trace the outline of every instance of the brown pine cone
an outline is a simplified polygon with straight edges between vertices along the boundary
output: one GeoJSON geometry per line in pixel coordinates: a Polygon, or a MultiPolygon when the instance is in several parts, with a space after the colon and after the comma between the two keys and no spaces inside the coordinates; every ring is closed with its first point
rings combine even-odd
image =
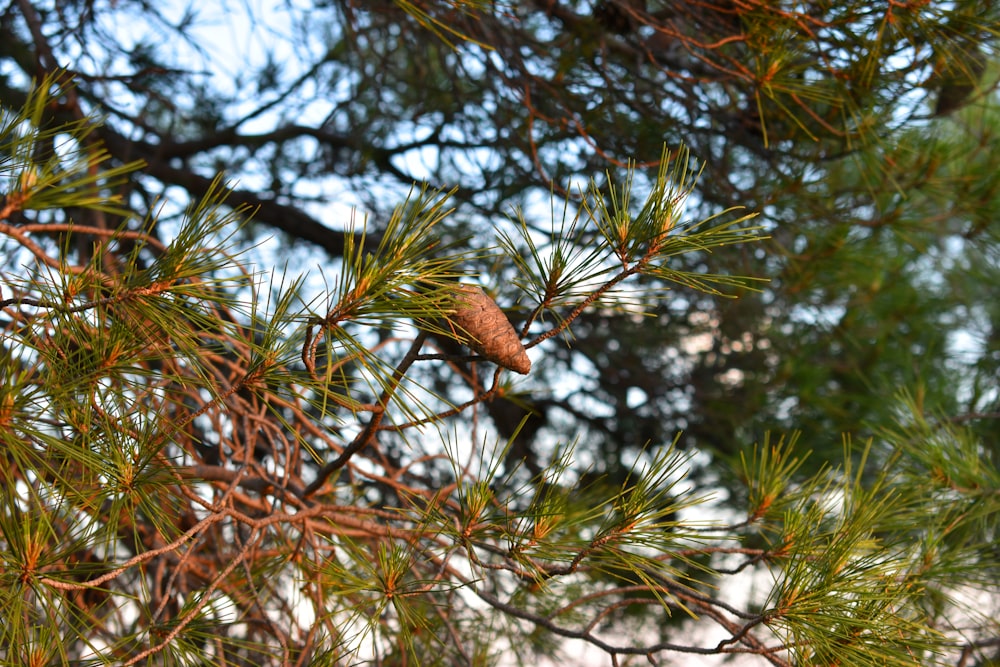
{"type": "Polygon", "coordinates": [[[478,354],[504,368],[526,375],[530,370],[531,363],[518,335],[502,310],[480,287],[469,285],[461,285],[456,288],[455,310],[449,317],[449,321],[455,326],[462,341],[478,354]]]}

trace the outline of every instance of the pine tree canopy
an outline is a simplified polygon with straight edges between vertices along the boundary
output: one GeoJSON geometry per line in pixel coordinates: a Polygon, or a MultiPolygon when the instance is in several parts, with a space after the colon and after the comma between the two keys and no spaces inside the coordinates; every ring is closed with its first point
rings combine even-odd
{"type": "Polygon", "coordinates": [[[578,665],[979,666],[1000,665],[1000,112],[1000,4],[987,0],[525,0],[313,0],[249,3],[130,0],[10,0],[0,6],[0,665],[578,665]]]}

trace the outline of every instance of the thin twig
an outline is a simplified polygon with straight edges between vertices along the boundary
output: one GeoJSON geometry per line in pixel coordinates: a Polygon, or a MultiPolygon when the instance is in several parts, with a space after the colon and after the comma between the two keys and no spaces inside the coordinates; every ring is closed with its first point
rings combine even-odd
{"type": "Polygon", "coordinates": [[[309,497],[322,487],[330,476],[345,465],[355,454],[366,446],[372,439],[377,431],[391,400],[403,377],[411,365],[415,362],[424,343],[428,337],[427,332],[421,331],[414,340],[410,348],[393,373],[389,386],[384,390],[366,426],[342,452],[338,457],[324,466],[318,474],[316,479],[306,487],[303,493],[303,497],[309,497]]]}

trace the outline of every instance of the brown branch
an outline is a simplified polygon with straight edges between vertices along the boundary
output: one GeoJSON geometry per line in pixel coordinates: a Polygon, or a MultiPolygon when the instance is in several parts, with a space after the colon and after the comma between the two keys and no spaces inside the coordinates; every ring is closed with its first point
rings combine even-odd
{"type": "MultiPolygon", "coordinates": [[[[577,305],[561,322],[558,326],[538,336],[524,345],[527,350],[544,341],[559,334],[565,330],[591,305],[604,294],[627,278],[641,272],[650,259],[648,255],[632,266],[627,268],[605,283],[577,305]]],[[[529,320],[525,327],[531,325],[529,320]]]]}
{"type": "Polygon", "coordinates": [[[428,336],[426,332],[421,331],[414,340],[411,346],[395,370],[390,383],[381,396],[366,426],[342,452],[338,457],[324,466],[318,474],[316,479],[306,487],[303,493],[303,497],[309,497],[321,488],[332,474],[341,468],[359,451],[370,443],[378,429],[380,424],[400,382],[409,368],[416,360],[422,347],[428,336]]]}

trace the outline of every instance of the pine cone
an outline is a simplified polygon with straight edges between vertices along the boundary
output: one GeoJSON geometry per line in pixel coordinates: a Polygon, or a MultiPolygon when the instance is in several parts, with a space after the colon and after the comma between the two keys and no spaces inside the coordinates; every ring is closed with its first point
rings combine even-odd
{"type": "Polygon", "coordinates": [[[501,309],[481,288],[470,285],[461,285],[456,288],[455,310],[449,317],[450,322],[456,326],[463,342],[478,354],[504,368],[526,375],[530,370],[531,363],[517,333],[501,309]]]}

